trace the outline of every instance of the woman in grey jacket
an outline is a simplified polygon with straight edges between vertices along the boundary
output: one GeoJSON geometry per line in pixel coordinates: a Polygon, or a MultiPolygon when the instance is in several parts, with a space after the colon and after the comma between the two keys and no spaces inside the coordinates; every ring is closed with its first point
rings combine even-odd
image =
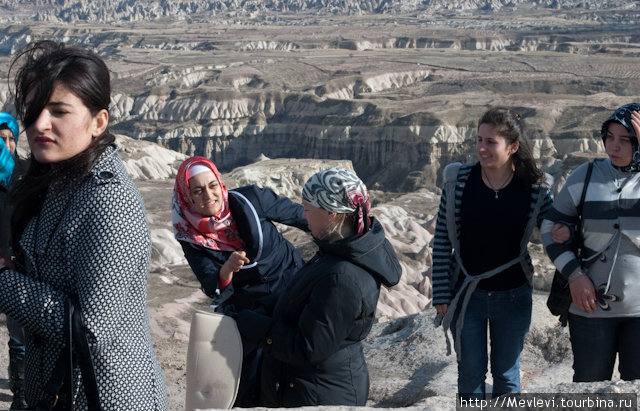
{"type": "Polygon", "coordinates": [[[578,167],[568,178],[566,183],[558,194],[552,208],[546,215],[542,227],[542,238],[550,258],[568,281],[572,299],[568,317],[573,355],[574,382],[610,380],[617,355],[619,360],[619,369],[622,380],[640,379],[640,352],[636,346],[640,336],[640,283],[638,276],[640,265],[640,152],[637,136],[640,132],[640,104],[632,103],[619,108],[602,124],[601,135],[608,158],[595,161],[583,205],[583,235],[584,243],[582,261],[577,258],[569,243],[554,242],[558,235],[551,229],[558,224],[564,224],[573,229],[577,220],[577,211],[587,170],[587,164],[578,167]]]}
{"type": "Polygon", "coordinates": [[[31,165],[16,191],[16,206],[12,221],[16,259],[15,267],[8,267],[8,262],[1,260],[0,309],[21,323],[25,329],[26,357],[26,393],[28,405],[80,410],[88,409],[85,381],[77,366],[62,387],[51,389],[57,361],[64,351],[64,322],[65,302],[71,298],[77,299],[84,321],[84,329],[94,366],[99,401],[102,410],[166,410],[168,406],[165,382],[153,349],[146,306],[146,285],[150,254],[150,236],[142,198],[128,175],[113,143],[115,138],[108,130],[110,91],[109,71],[101,58],[86,49],[46,41],[32,44],[13,61],[12,68],[18,67],[15,79],[16,108],[25,128],[31,151],[31,165]]]}

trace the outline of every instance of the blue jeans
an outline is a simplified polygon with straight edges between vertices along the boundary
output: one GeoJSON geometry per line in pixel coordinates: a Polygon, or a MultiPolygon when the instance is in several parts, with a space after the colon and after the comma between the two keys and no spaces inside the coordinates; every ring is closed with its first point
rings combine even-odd
{"type": "Polygon", "coordinates": [[[570,313],[568,318],[570,337],[574,359],[573,367],[574,371],[573,382],[581,382],[602,381],[611,379],[616,356],[619,355],[619,372],[623,380],[632,380],[640,378],[640,350],[637,346],[640,342],[640,317],[590,318],[570,313]]]}
{"type": "Polygon", "coordinates": [[[9,334],[9,339],[8,343],[10,356],[10,359],[14,361],[23,361],[25,353],[25,347],[23,343],[24,337],[24,330],[22,326],[16,321],[10,317],[7,316],[6,322],[9,334]]]}
{"type": "MultiPolygon", "coordinates": [[[[474,397],[484,399],[488,357],[487,350],[487,329],[489,330],[491,371],[493,379],[492,396],[520,391],[520,375],[519,364],[520,354],[523,348],[524,338],[530,327],[532,308],[532,291],[528,283],[512,290],[496,291],[475,290],[470,299],[465,316],[461,336],[461,352],[458,361],[458,391],[462,397],[474,397]]],[[[457,312],[452,321],[452,332],[455,337],[455,323],[459,314],[457,312]]]]}

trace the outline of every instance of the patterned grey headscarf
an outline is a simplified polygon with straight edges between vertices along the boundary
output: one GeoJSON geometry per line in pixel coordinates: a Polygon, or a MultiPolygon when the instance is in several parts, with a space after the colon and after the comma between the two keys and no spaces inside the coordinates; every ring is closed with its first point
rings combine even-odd
{"type": "Polygon", "coordinates": [[[368,215],[370,210],[368,190],[365,185],[355,174],[348,170],[341,168],[334,167],[329,169],[323,170],[310,177],[303,188],[302,193],[303,200],[314,206],[331,212],[349,214],[355,214],[357,222],[356,233],[361,234],[369,230],[370,222],[368,215]]]}
{"type": "Polygon", "coordinates": [[[638,142],[635,131],[631,122],[631,114],[635,111],[640,111],[640,104],[636,103],[631,103],[619,107],[602,125],[601,132],[601,136],[604,144],[606,139],[609,124],[612,122],[617,122],[626,128],[632,138],[631,140],[633,151],[633,155],[631,163],[624,167],[620,167],[624,171],[631,171],[636,172],[640,171],[640,152],[638,142]]]}

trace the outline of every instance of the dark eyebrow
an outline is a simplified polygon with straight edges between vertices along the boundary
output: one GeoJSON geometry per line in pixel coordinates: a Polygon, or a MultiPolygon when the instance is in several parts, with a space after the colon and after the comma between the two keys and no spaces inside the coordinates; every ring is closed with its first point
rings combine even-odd
{"type": "Polygon", "coordinates": [[[67,103],[62,101],[51,101],[47,103],[47,106],[63,106],[72,107],[72,104],[67,103]]]}
{"type": "MultiPolygon", "coordinates": [[[[621,134],[620,137],[623,138],[635,138],[635,135],[633,133],[627,132],[627,134],[621,134]]],[[[614,135],[614,133],[608,130],[607,131],[607,135],[614,135]]]]}

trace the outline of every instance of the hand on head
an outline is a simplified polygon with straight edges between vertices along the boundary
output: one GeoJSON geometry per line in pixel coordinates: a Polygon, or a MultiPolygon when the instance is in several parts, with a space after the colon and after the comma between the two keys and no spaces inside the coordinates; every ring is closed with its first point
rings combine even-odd
{"type": "Polygon", "coordinates": [[[639,141],[638,142],[640,146],[640,111],[635,111],[631,113],[631,123],[635,132],[637,141],[639,141]]]}

